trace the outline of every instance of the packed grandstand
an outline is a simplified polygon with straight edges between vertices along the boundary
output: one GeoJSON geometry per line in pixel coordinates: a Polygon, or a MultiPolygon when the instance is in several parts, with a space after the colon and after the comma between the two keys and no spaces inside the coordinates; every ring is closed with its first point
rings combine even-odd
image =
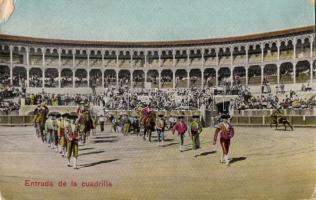
{"type": "Polygon", "coordinates": [[[303,109],[314,110],[315,102],[315,81],[316,77],[315,60],[316,51],[313,31],[312,27],[299,28],[245,36],[203,40],[160,42],[96,42],[61,40],[33,38],[5,35],[0,35],[1,113],[6,115],[17,114],[20,107],[25,107],[39,104],[44,101],[50,106],[77,106],[82,101],[89,101],[95,106],[101,107],[105,110],[131,110],[148,103],[156,110],[210,110],[225,111],[229,111],[238,115],[242,110],[257,109],[303,109]]]}

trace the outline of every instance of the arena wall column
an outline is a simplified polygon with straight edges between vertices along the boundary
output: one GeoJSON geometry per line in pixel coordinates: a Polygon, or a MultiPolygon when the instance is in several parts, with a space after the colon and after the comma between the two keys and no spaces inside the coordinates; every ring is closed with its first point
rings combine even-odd
{"type": "Polygon", "coordinates": [[[219,48],[217,47],[215,51],[216,51],[216,66],[220,65],[219,64],[219,48]]]}
{"type": "Polygon", "coordinates": [[[29,48],[26,48],[26,64],[28,67],[29,63],[29,48]]]}
{"type": "Polygon", "coordinates": [[[281,46],[279,39],[277,42],[277,60],[280,61],[280,44],[281,46]]]}
{"type": "Polygon", "coordinates": [[[187,56],[187,64],[186,62],[187,67],[190,67],[190,58],[189,53],[190,55],[190,50],[188,49],[186,50],[187,56]]]}
{"type": "Polygon", "coordinates": [[[75,69],[71,70],[73,71],[73,88],[75,88],[75,69]]]}
{"type": "MultiPolygon", "coordinates": [[[[173,69],[175,66],[175,49],[172,50],[173,62],[173,69]]],[[[175,76],[174,75],[174,77],[175,77],[175,76]]],[[[175,85],[174,86],[175,88],[175,85]]]]}
{"type": "Polygon", "coordinates": [[[116,85],[117,89],[119,85],[119,79],[118,81],[119,77],[118,74],[118,70],[116,70],[116,85]]]}
{"type": "Polygon", "coordinates": [[[280,65],[281,64],[277,63],[277,85],[280,85],[280,65]]]}
{"type": "Polygon", "coordinates": [[[217,87],[219,82],[218,79],[218,70],[220,69],[216,68],[215,70],[216,74],[216,85],[217,87]]]}
{"type": "Polygon", "coordinates": [[[10,70],[10,83],[12,86],[13,82],[12,74],[13,70],[13,46],[9,46],[10,56],[10,68],[9,66],[10,70]]]}
{"type": "Polygon", "coordinates": [[[42,54],[42,66],[45,66],[45,53],[46,49],[45,48],[41,48],[42,54]]]}
{"type": "Polygon", "coordinates": [[[116,55],[116,66],[118,69],[119,65],[119,51],[117,50],[115,51],[116,55]]]}
{"type": "Polygon", "coordinates": [[[58,53],[58,64],[60,68],[61,66],[61,50],[59,47],[57,51],[58,53]]]}
{"type": "Polygon", "coordinates": [[[72,66],[75,67],[75,49],[73,49],[72,53],[73,57],[73,61],[71,62],[73,62],[72,66]]]}
{"type": "Polygon", "coordinates": [[[87,70],[87,77],[88,89],[90,86],[90,71],[92,70],[88,69],[87,70]]]}
{"type": "Polygon", "coordinates": [[[45,68],[42,68],[42,86],[44,89],[45,85],[45,68]]]}
{"type": "MultiPolygon", "coordinates": [[[[261,62],[264,62],[264,44],[262,43],[260,44],[261,52],[261,62]]],[[[262,74],[263,76],[263,73],[262,74]]]]}
{"type": "Polygon", "coordinates": [[[58,88],[61,88],[61,69],[58,69],[58,77],[59,79],[58,84],[58,88]]]}
{"type": "Polygon", "coordinates": [[[203,68],[199,70],[201,70],[201,89],[205,88],[204,87],[204,72],[203,68]]]}
{"type": "Polygon", "coordinates": [[[130,70],[131,80],[131,86],[130,86],[132,90],[133,86],[133,70],[130,70]]]}
{"type": "MultiPolygon", "coordinates": [[[[161,50],[159,48],[158,55],[158,63],[159,67],[158,65],[159,69],[161,66],[161,50]]],[[[160,88],[160,85],[159,86],[160,88]]]]}
{"type": "Polygon", "coordinates": [[[175,89],[176,82],[174,81],[176,81],[175,74],[175,69],[171,70],[173,71],[173,89],[175,89]]]}
{"type": "MultiPolygon", "coordinates": [[[[231,53],[230,57],[231,63],[231,68],[233,65],[233,46],[231,46],[230,49],[230,55],[231,53]]],[[[231,72],[231,74],[232,74],[232,73],[231,72]]]]}
{"type": "Polygon", "coordinates": [[[230,85],[233,86],[233,74],[234,68],[231,64],[230,69],[230,85]]]}
{"type": "Polygon", "coordinates": [[[30,68],[28,67],[27,66],[26,71],[27,80],[26,83],[27,81],[26,86],[29,87],[29,74],[30,68]]]}
{"type": "MultiPolygon", "coordinates": [[[[204,48],[201,50],[201,54],[203,54],[201,55],[201,62],[203,62],[201,63],[202,68],[204,68],[204,62],[206,62],[204,61],[204,53],[205,53],[205,49],[204,48]]],[[[203,70],[202,71],[203,71],[203,70]]],[[[203,72],[204,73],[204,72],[203,72]]]]}
{"type": "Polygon", "coordinates": [[[189,76],[190,71],[189,70],[185,70],[187,71],[187,88],[190,88],[190,74],[189,76]]]}
{"type": "Polygon", "coordinates": [[[161,70],[158,70],[158,89],[161,89],[161,70]]]}
{"type": "Polygon", "coordinates": [[[293,83],[296,84],[296,64],[298,63],[294,62],[292,63],[293,65],[293,83]]]}
{"type": "Polygon", "coordinates": [[[130,66],[132,69],[133,65],[133,52],[134,54],[133,50],[130,50],[131,59],[130,60],[130,66]]]}
{"type": "Polygon", "coordinates": [[[310,57],[312,60],[313,56],[313,46],[314,38],[312,35],[310,38],[310,57]]]}
{"type": "MultiPolygon", "coordinates": [[[[102,67],[104,66],[104,56],[105,52],[103,48],[101,51],[102,67]]],[[[102,88],[104,86],[102,83],[102,88]]],[[[102,76],[103,78],[103,74],[102,72],[102,76]]],[[[102,71],[102,70],[101,69],[101,71],[102,71]]]]}
{"type": "MultiPolygon", "coordinates": [[[[90,50],[88,50],[87,53],[87,64],[89,68],[90,66],[90,50]]],[[[89,84],[89,78],[88,80],[88,86],[89,84]]],[[[89,74],[89,73],[88,72],[88,74],[89,74]]]]}
{"type": "Polygon", "coordinates": [[[312,85],[313,79],[313,60],[308,61],[310,62],[310,82],[312,85]]]}
{"type": "Polygon", "coordinates": [[[247,65],[245,67],[245,84],[247,87],[248,83],[248,70],[249,66],[247,62],[247,65]]]}
{"type": "MultiPolygon", "coordinates": [[[[147,68],[147,52],[148,54],[147,50],[145,50],[144,57],[145,60],[144,67],[147,68]]],[[[145,81],[146,83],[146,78],[145,81]]],[[[146,74],[145,75],[146,77],[146,74]]]]}
{"type": "Polygon", "coordinates": [[[260,65],[261,71],[261,86],[263,84],[264,74],[264,66],[262,65],[260,65]]]}
{"type": "Polygon", "coordinates": [[[293,41],[293,60],[297,59],[296,58],[296,41],[297,43],[296,38],[294,38],[293,41]]]}
{"type": "MultiPolygon", "coordinates": [[[[104,76],[105,70],[103,69],[101,69],[102,77],[101,75],[102,88],[104,87],[104,76]]],[[[103,54],[102,53],[102,55],[103,55],[103,54]]]]}
{"type": "Polygon", "coordinates": [[[249,62],[248,52],[249,50],[249,45],[247,45],[245,46],[246,56],[246,64],[250,63],[249,62]]]}

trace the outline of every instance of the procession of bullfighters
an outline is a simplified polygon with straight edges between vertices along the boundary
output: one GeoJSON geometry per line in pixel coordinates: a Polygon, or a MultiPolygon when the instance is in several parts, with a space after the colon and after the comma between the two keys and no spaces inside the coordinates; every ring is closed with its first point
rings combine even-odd
{"type": "Polygon", "coordinates": [[[316,44],[315,40],[316,8],[315,1],[299,2],[294,0],[262,1],[172,1],[160,0],[155,2],[137,1],[66,1],[62,0],[41,2],[16,0],[0,0],[0,200],[25,199],[269,199],[316,199],[316,44]]]}

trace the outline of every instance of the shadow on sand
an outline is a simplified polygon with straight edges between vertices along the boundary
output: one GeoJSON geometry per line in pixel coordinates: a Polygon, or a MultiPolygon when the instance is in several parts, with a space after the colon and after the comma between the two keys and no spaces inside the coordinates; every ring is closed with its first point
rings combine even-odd
{"type": "Polygon", "coordinates": [[[108,163],[113,162],[118,160],[120,159],[114,159],[110,160],[104,160],[96,162],[85,164],[78,165],[81,166],[78,168],[82,168],[91,167],[97,165],[108,163]]]}
{"type": "Polygon", "coordinates": [[[102,150],[100,151],[96,151],[90,152],[79,154],[79,156],[89,155],[94,154],[99,154],[104,152],[106,152],[102,150]]]}
{"type": "Polygon", "coordinates": [[[85,148],[79,149],[79,151],[88,150],[95,149],[90,147],[89,148],[85,148]]]}
{"type": "Polygon", "coordinates": [[[242,161],[247,159],[247,157],[235,157],[237,158],[232,158],[230,162],[230,164],[237,162],[242,161]]]}
{"type": "Polygon", "coordinates": [[[119,136],[96,136],[95,139],[102,139],[113,138],[111,139],[116,138],[119,136]]]}
{"type": "Polygon", "coordinates": [[[112,140],[94,140],[91,142],[96,143],[111,143],[119,141],[116,139],[112,140]]]}
{"type": "Polygon", "coordinates": [[[216,153],[216,151],[211,151],[207,152],[204,152],[197,156],[206,156],[207,155],[216,153]]]}

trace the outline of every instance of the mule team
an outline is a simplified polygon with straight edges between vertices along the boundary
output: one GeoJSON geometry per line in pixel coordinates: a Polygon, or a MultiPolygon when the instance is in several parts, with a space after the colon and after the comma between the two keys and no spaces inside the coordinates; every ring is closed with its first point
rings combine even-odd
{"type": "MultiPolygon", "coordinates": [[[[43,142],[47,143],[49,147],[60,153],[62,157],[67,157],[67,166],[71,167],[70,160],[73,156],[73,168],[78,170],[77,165],[78,153],[79,149],[78,146],[80,141],[84,144],[92,126],[91,117],[88,106],[83,106],[83,104],[79,107],[76,113],[65,113],[61,115],[55,112],[50,113],[46,105],[42,104],[37,107],[34,112],[35,115],[34,120],[37,136],[41,138],[43,142]]],[[[199,155],[198,151],[201,147],[200,142],[200,135],[202,132],[202,125],[200,121],[200,116],[198,113],[194,113],[191,121],[187,124],[184,115],[177,115],[178,120],[175,123],[171,125],[172,133],[173,134],[177,133],[179,140],[179,151],[184,152],[184,141],[185,133],[188,132],[192,142],[192,148],[194,152],[194,158],[199,155]]],[[[158,146],[164,146],[166,126],[166,121],[163,112],[154,112],[147,106],[139,112],[140,116],[139,118],[140,123],[144,129],[143,135],[143,139],[146,140],[146,136],[151,143],[151,135],[156,130],[158,138],[158,146]]],[[[230,115],[221,115],[222,122],[217,125],[216,128],[213,140],[213,144],[215,145],[218,138],[219,138],[223,153],[220,160],[221,163],[229,164],[228,152],[229,152],[230,141],[234,134],[234,130],[229,121],[230,115]]],[[[122,119],[122,132],[126,136],[132,124],[137,133],[140,133],[140,129],[136,125],[137,121],[132,122],[126,113],[122,119]]],[[[113,122],[116,118],[112,115],[108,115],[109,119],[113,122]]]]}

